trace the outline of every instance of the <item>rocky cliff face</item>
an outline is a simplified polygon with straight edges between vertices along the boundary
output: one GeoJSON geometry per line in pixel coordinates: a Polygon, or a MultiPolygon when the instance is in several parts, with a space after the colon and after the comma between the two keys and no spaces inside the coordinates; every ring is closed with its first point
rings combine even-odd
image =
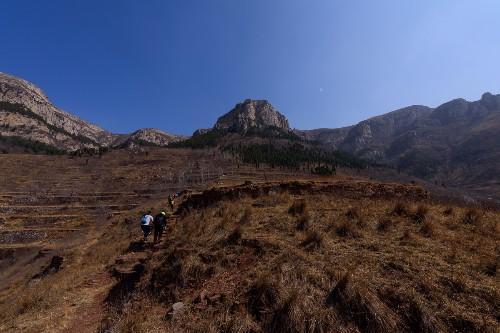
{"type": "Polygon", "coordinates": [[[28,81],[0,72],[0,138],[9,139],[16,138],[18,143],[20,139],[43,144],[62,150],[70,151],[83,148],[112,147],[121,145],[125,142],[131,142],[156,145],[162,146],[182,138],[154,129],[142,129],[128,135],[115,135],[95,125],[89,123],[69,113],[63,111],[54,106],[40,89],[28,81]]]}
{"type": "Polygon", "coordinates": [[[266,100],[252,100],[248,99],[241,103],[237,104],[231,111],[218,119],[214,127],[216,129],[232,130],[239,132],[245,132],[251,128],[256,128],[275,127],[286,131],[290,131],[289,123],[285,116],[280,113],[266,100]]]}
{"type": "Polygon", "coordinates": [[[325,129],[309,131],[300,131],[301,135],[309,139],[317,140],[329,146],[384,163],[392,165],[399,169],[420,177],[462,186],[469,184],[485,186],[499,181],[500,169],[500,95],[485,93],[479,101],[471,102],[461,99],[453,100],[434,109],[423,106],[412,106],[363,121],[354,126],[338,129],[325,129]]]}
{"type": "Polygon", "coordinates": [[[0,72],[0,100],[1,104],[0,115],[0,133],[5,136],[17,136],[55,146],[64,149],[72,150],[84,147],[95,147],[110,144],[114,138],[110,133],[75,116],[56,108],[39,88],[24,80],[5,74],[0,72]]]}

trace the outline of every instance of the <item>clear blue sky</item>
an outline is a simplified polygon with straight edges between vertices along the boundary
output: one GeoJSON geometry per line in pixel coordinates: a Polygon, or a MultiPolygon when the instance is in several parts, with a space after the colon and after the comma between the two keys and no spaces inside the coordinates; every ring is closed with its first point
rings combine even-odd
{"type": "Polygon", "coordinates": [[[217,117],[245,98],[268,99],[289,118],[292,126],[299,128],[340,127],[408,105],[419,104],[434,106],[456,97],[476,100],[486,91],[500,94],[500,1],[496,0],[224,0],[49,0],[0,1],[0,70],[29,80],[40,86],[57,106],[114,132],[128,132],[141,127],[156,127],[173,133],[190,134],[194,129],[212,126],[217,117]]]}

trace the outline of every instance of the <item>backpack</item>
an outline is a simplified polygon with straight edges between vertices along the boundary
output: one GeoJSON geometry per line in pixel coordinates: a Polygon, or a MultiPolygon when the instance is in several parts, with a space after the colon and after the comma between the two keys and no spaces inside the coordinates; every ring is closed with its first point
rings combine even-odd
{"type": "Polygon", "coordinates": [[[141,225],[148,225],[149,222],[148,215],[143,215],[141,218],[141,225]]]}
{"type": "Polygon", "coordinates": [[[153,223],[156,226],[163,227],[165,226],[166,218],[164,215],[159,214],[154,218],[153,223]]]}

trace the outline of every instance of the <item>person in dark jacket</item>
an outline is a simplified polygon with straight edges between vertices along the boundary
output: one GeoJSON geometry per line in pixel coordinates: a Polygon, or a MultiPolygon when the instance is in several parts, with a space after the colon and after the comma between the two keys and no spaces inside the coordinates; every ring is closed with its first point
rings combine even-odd
{"type": "Polygon", "coordinates": [[[154,243],[156,243],[160,241],[164,230],[166,225],[166,214],[165,212],[161,212],[155,216],[153,221],[154,231],[154,243]]]}

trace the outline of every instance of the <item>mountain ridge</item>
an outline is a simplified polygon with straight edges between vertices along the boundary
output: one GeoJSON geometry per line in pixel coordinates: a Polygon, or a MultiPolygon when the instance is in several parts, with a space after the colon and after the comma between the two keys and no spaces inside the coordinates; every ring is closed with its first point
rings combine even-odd
{"type": "Polygon", "coordinates": [[[115,134],[56,107],[39,87],[28,81],[5,73],[0,72],[0,136],[7,137],[38,143],[64,150],[72,151],[83,148],[116,147],[126,142],[139,141],[149,144],[164,146],[173,141],[182,139],[182,137],[174,135],[155,129],[140,129],[130,134],[115,134]]]}

